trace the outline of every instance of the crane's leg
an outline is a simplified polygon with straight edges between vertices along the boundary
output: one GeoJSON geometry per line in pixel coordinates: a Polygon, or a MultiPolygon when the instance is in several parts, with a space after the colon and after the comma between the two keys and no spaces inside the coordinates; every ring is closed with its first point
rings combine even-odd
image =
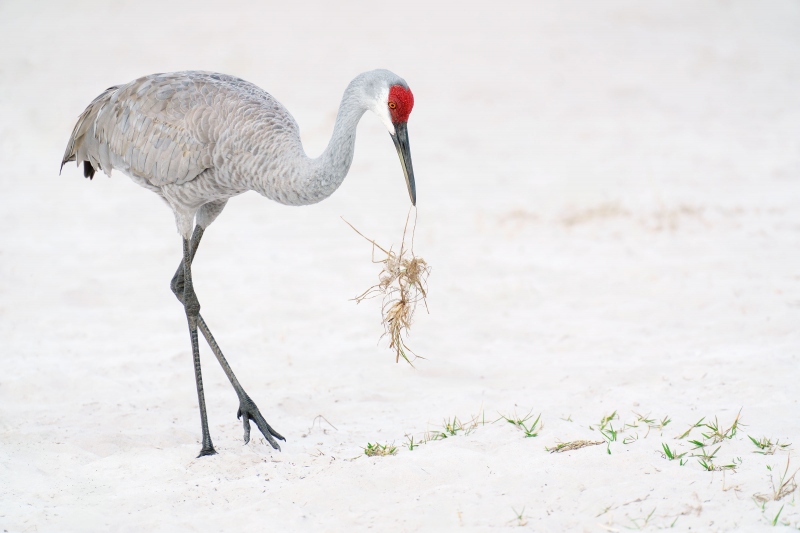
{"type": "Polygon", "coordinates": [[[193,288],[191,273],[191,246],[190,241],[184,238],[183,243],[184,268],[183,291],[183,301],[189,328],[192,349],[198,398],[201,417],[202,439],[202,448],[198,457],[216,454],[210,437],[201,371],[197,330],[199,318],[200,305],[193,288]]]}
{"type": "Polygon", "coordinates": [[[237,412],[237,417],[242,419],[244,431],[244,442],[248,443],[250,439],[250,420],[253,420],[258,428],[268,441],[273,448],[280,451],[280,447],[275,439],[279,439],[285,441],[285,438],[278,433],[269,425],[261,414],[258,408],[244,390],[226,360],[204,320],[199,316],[198,321],[199,328],[218,360],[225,373],[236,392],[240,402],[240,405],[237,412]]]}
{"type": "MultiPolygon", "coordinates": [[[[170,283],[170,288],[180,302],[184,304],[184,261],[182,260],[178,267],[178,268],[170,283]]],[[[195,255],[205,229],[196,224],[190,243],[190,265],[195,255]]]]}
{"type": "MultiPolygon", "coordinates": [[[[256,405],[242,387],[232,370],[210,331],[207,325],[198,312],[196,324],[204,336],[237,394],[240,404],[237,414],[237,418],[241,418],[243,422],[245,443],[249,442],[250,436],[250,420],[254,421],[258,428],[274,449],[280,450],[280,446],[275,439],[285,440],[285,438],[275,431],[266,421],[256,405]]],[[[185,282],[186,277],[184,265],[186,261],[186,257],[179,267],[171,282],[171,289],[179,300],[184,304],[186,291],[185,282]]],[[[192,262],[205,229],[196,224],[189,247],[188,263],[192,262]]],[[[203,418],[205,415],[205,404],[201,401],[201,411],[203,418]]],[[[199,359],[195,366],[199,373],[199,359]]],[[[199,387],[203,387],[201,381],[199,381],[199,387]]]]}

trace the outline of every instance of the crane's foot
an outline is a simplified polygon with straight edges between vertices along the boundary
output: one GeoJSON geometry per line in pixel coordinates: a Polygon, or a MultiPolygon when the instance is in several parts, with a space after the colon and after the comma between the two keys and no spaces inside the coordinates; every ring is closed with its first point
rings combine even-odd
{"type": "Polygon", "coordinates": [[[205,444],[201,450],[201,451],[197,457],[199,458],[205,456],[214,455],[218,454],[217,453],[212,444],[209,443],[207,447],[205,444]]]}
{"type": "Polygon", "coordinates": [[[275,431],[266,421],[255,404],[249,397],[245,395],[244,399],[240,400],[240,405],[237,414],[237,418],[241,418],[243,422],[244,432],[244,442],[248,443],[250,439],[250,420],[254,421],[258,428],[268,441],[273,448],[280,451],[280,447],[275,439],[286,441],[285,438],[275,431]]]}

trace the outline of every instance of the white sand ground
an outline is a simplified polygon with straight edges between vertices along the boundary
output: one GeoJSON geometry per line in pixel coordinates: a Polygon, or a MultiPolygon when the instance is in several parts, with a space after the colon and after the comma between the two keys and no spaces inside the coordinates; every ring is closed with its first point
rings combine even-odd
{"type": "Polygon", "coordinates": [[[530,2],[503,5],[427,2],[295,5],[240,1],[231,3],[3,1],[0,5],[0,364],[0,528],[4,531],[93,531],[480,530],[521,526],[533,531],[621,531],[634,527],[703,531],[754,531],[779,526],[800,527],[800,493],[759,505],[752,496],[771,491],[769,466],[800,465],[800,209],[800,4],[793,2],[530,2]],[[119,174],[87,180],[71,165],[58,177],[60,158],[76,116],[104,88],[152,72],[197,68],[236,74],[269,90],[296,115],[311,155],[326,146],[341,92],[354,74],[380,66],[405,76],[417,96],[409,128],[419,193],[417,252],[431,263],[429,315],[418,314],[410,343],[428,360],[399,366],[381,341],[378,301],[356,306],[350,299],[374,281],[369,246],[339,220],[342,215],[380,242],[397,244],[409,203],[394,148],[378,120],[368,115],[360,127],[355,162],[341,190],[318,206],[290,209],[250,193],[234,200],[207,233],[195,264],[195,281],[207,320],[250,395],[287,441],[279,454],[257,439],[243,447],[235,395],[206,347],[203,362],[215,457],[198,459],[200,430],[185,320],[167,285],[181,254],[171,214],[153,195],[119,174]],[[692,445],[674,438],[703,416],[730,426],[740,408],[744,427],[717,452],[716,465],[737,464],[736,471],[705,472],[693,457],[683,466],[661,457],[662,442],[685,453],[692,445]],[[602,438],[589,427],[615,410],[618,431],[638,413],[672,419],[663,430],[629,429],[610,444],[554,455],[545,450],[559,442],[602,438]],[[469,433],[407,449],[406,434],[418,440],[454,415],[465,421],[483,411],[487,422],[469,433]],[[496,417],[540,412],[544,427],[534,439],[496,417]],[[758,455],[747,434],[793,444],[771,456],[758,455]],[[395,457],[367,458],[361,448],[374,441],[399,446],[395,457]]]}

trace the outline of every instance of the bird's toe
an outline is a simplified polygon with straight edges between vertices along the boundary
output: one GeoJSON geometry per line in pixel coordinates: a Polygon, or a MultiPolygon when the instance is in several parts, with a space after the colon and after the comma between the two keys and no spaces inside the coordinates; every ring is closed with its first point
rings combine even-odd
{"type": "Polygon", "coordinates": [[[285,438],[277,432],[269,425],[261,414],[258,408],[250,398],[246,398],[241,403],[237,413],[237,417],[242,419],[244,434],[244,441],[246,445],[250,439],[250,420],[253,421],[272,447],[280,452],[281,448],[275,439],[286,441],[285,438]]]}

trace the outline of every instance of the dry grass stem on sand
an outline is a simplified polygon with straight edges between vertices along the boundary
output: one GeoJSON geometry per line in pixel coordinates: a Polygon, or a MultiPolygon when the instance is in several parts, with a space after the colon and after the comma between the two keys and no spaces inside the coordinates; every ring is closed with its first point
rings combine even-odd
{"type": "Polygon", "coordinates": [[[555,447],[545,449],[551,453],[559,453],[567,451],[575,450],[590,446],[604,444],[605,441],[597,441],[579,440],[563,443],[558,443],[555,447]]]}
{"type": "Polygon", "coordinates": [[[404,339],[407,338],[417,304],[422,301],[427,311],[427,278],[430,272],[430,266],[420,257],[416,257],[413,252],[414,234],[416,226],[416,210],[414,224],[412,228],[411,245],[408,249],[404,246],[411,212],[409,211],[405,225],[399,253],[395,253],[391,248],[387,249],[379,245],[372,239],[367,238],[351,224],[343,219],[351,228],[373,245],[372,261],[376,263],[381,263],[383,267],[379,275],[379,282],[354,298],[357,303],[380,295],[383,299],[382,308],[382,323],[390,341],[389,347],[396,352],[396,363],[401,357],[413,366],[409,354],[415,359],[420,357],[409,348],[404,339]],[[376,248],[385,254],[385,258],[378,260],[374,259],[376,248]]]}

